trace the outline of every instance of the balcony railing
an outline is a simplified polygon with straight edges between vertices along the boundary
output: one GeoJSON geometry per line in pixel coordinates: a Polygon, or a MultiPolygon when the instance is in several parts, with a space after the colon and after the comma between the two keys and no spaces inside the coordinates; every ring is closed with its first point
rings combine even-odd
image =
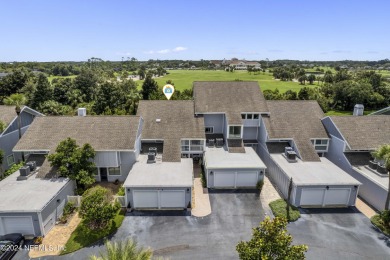
{"type": "Polygon", "coordinates": [[[253,126],[251,127],[259,126],[260,124],[260,120],[258,119],[243,119],[242,122],[243,120],[243,124],[244,128],[246,126],[253,126]]]}

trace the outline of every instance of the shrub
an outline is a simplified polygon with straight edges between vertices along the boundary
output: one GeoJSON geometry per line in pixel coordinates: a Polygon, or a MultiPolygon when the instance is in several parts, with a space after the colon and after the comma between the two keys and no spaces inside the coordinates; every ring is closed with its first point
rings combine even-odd
{"type": "MultiPolygon", "coordinates": [[[[287,219],[287,214],[286,205],[287,207],[286,201],[282,199],[279,199],[269,203],[269,205],[275,217],[283,217],[287,219]]],[[[290,222],[293,222],[300,218],[300,214],[299,210],[295,207],[294,206],[290,206],[290,222]]]]}
{"type": "Polygon", "coordinates": [[[74,204],[74,203],[68,201],[65,206],[63,211],[63,215],[68,216],[72,214],[76,209],[75,205],[74,204]]]}
{"type": "Polygon", "coordinates": [[[372,224],[379,228],[382,232],[388,236],[390,236],[390,212],[389,210],[385,210],[379,214],[374,215],[370,220],[371,220],[372,224]]]}
{"type": "Polygon", "coordinates": [[[119,196],[125,196],[125,190],[124,186],[121,186],[118,191],[117,194],[119,196]]]}
{"type": "Polygon", "coordinates": [[[24,164],[22,161],[21,163],[17,164],[13,164],[9,169],[4,172],[4,178],[12,174],[21,168],[24,164]]]}
{"type": "Polygon", "coordinates": [[[208,187],[207,186],[207,181],[204,170],[204,166],[202,164],[201,169],[201,176],[200,174],[202,186],[204,188],[208,187]]]}
{"type": "Polygon", "coordinates": [[[106,228],[112,219],[113,219],[120,208],[120,203],[113,203],[113,197],[111,193],[108,189],[98,186],[89,189],[84,193],[79,212],[85,223],[89,228],[93,230],[98,229],[102,229],[106,228]]]}
{"type": "Polygon", "coordinates": [[[261,193],[264,183],[264,182],[263,178],[262,180],[259,180],[256,185],[256,189],[258,189],[259,193],[261,193]]]}

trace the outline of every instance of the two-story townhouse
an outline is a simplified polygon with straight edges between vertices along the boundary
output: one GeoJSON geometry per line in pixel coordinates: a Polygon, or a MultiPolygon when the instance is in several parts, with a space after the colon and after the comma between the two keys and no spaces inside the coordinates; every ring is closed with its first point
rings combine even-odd
{"type": "Polygon", "coordinates": [[[330,139],[321,121],[324,115],[322,110],[316,101],[266,101],[270,114],[262,117],[263,124],[261,124],[259,147],[258,152],[266,164],[269,170],[269,175],[276,184],[286,199],[287,198],[291,179],[291,203],[296,206],[305,207],[342,207],[355,205],[358,190],[361,183],[353,178],[346,172],[324,157],[328,152],[330,139]]]}
{"type": "Polygon", "coordinates": [[[35,117],[43,116],[42,114],[26,106],[21,107],[19,119],[15,111],[15,106],[6,106],[0,105],[0,121],[7,126],[5,128],[3,131],[0,131],[0,148],[4,153],[4,158],[1,167],[3,171],[7,170],[12,164],[16,163],[22,159],[22,154],[18,153],[13,154],[12,150],[18,141],[19,139],[19,121],[20,123],[21,135],[23,135],[33,121],[35,117]]]}
{"type": "Polygon", "coordinates": [[[265,165],[256,153],[258,141],[258,135],[261,123],[261,116],[269,113],[264,97],[257,82],[199,82],[193,83],[193,91],[195,106],[195,116],[204,118],[204,122],[207,145],[204,157],[204,163],[207,181],[207,187],[212,188],[224,188],[255,187],[258,181],[262,180],[265,172],[265,165]]]}
{"type": "Polygon", "coordinates": [[[205,138],[203,118],[194,116],[194,102],[190,100],[174,100],[170,101],[140,101],[137,113],[144,119],[144,125],[141,137],[141,153],[136,163],[132,168],[124,184],[125,188],[127,206],[136,209],[171,209],[186,208],[191,206],[193,183],[193,157],[196,164],[197,158],[202,158],[205,146],[205,138]]]}
{"type": "Polygon", "coordinates": [[[69,137],[75,139],[78,145],[89,143],[97,153],[94,159],[96,166],[96,181],[106,181],[125,180],[140,151],[140,139],[143,122],[141,117],[137,116],[58,116],[37,117],[14,148],[14,152],[28,152],[27,163],[34,163],[28,167],[24,167],[6,178],[0,182],[0,235],[8,233],[14,233],[31,234],[35,236],[45,236],[62,214],[68,195],[74,195],[75,183],[67,178],[58,176],[56,169],[52,168],[46,158],[47,154],[54,153],[59,143],[69,137]]]}
{"type": "Polygon", "coordinates": [[[380,162],[375,162],[370,153],[382,145],[390,143],[390,115],[370,115],[368,116],[342,116],[338,117],[334,116],[325,117],[322,121],[327,130],[332,138],[331,139],[327,156],[330,160],[350,174],[353,177],[362,183],[362,185],[359,190],[359,196],[378,210],[384,210],[388,190],[389,178],[389,174],[384,167],[380,167],[380,162]]]}

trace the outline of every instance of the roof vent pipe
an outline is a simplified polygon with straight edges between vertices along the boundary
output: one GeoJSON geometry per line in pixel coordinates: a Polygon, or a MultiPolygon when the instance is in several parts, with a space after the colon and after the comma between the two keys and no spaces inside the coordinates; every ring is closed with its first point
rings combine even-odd
{"type": "Polygon", "coordinates": [[[354,106],[353,115],[356,116],[363,116],[364,110],[364,105],[362,104],[357,104],[354,106]]]}

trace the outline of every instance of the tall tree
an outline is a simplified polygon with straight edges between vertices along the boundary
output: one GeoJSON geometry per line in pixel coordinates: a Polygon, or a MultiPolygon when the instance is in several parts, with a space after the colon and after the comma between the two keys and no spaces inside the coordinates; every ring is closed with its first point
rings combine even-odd
{"type": "MultiPolygon", "coordinates": [[[[27,101],[26,97],[22,94],[13,94],[3,100],[4,104],[11,106],[15,106],[15,111],[17,116],[18,128],[18,136],[20,141],[22,135],[21,128],[21,115],[20,115],[22,108],[21,108],[27,101]]],[[[22,151],[22,161],[24,161],[24,154],[22,151]]]]}
{"type": "Polygon", "coordinates": [[[90,69],[84,69],[75,79],[74,83],[74,87],[80,91],[82,96],[82,99],[86,102],[90,102],[94,100],[99,80],[97,73],[90,69]]]}
{"type": "Polygon", "coordinates": [[[34,93],[33,98],[31,101],[31,106],[35,109],[39,109],[40,105],[44,103],[44,102],[52,99],[53,95],[53,91],[49,82],[46,76],[43,73],[39,74],[38,79],[36,85],[36,89],[34,93]]]}
{"type": "Polygon", "coordinates": [[[22,69],[16,69],[11,73],[7,75],[1,80],[0,81],[0,98],[3,98],[12,94],[16,93],[22,89],[26,84],[28,82],[29,76],[26,70],[22,69]]]}
{"type": "Polygon", "coordinates": [[[287,219],[277,217],[272,220],[268,217],[262,222],[261,222],[259,227],[253,228],[252,238],[248,241],[240,241],[236,247],[240,259],[246,260],[257,259],[295,259],[293,260],[305,259],[305,253],[308,248],[306,245],[292,245],[293,239],[291,235],[287,233],[287,219]]]}
{"type": "Polygon", "coordinates": [[[144,100],[149,100],[151,95],[158,90],[158,85],[156,81],[154,80],[150,74],[149,73],[146,77],[144,82],[142,86],[142,95],[144,100]]]}
{"type": "Polygon", "coordinates": [[[68,177],[73,180],[75,180],[79,187],[83,188],[87,187],[95,182],[94,173],[96,168],[94,163],[92,159],[94,158],[96,153],[93,148],[88,144],[84,144],[81,148],[77,145],[75,139],[68,138],[60,142],[55,151],[55,153],[49,155],[48,160],[52,167],[56,167],[60,175],[64,177],[68,177]]]}

